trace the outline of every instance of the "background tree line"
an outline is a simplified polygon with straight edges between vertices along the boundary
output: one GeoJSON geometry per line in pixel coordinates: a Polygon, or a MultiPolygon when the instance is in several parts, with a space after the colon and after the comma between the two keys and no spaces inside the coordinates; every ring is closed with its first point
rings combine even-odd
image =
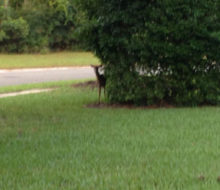
{"type": "Polygon", "coordinates": [[[54,50],[75,49],[79,47],[78,41],[74,33],[76,27],[76,23],[78,18],[77,13],[75,6],[74,0],[3,0],[0,5],[0,52],[46,52],[49,50],[54,50]]]}

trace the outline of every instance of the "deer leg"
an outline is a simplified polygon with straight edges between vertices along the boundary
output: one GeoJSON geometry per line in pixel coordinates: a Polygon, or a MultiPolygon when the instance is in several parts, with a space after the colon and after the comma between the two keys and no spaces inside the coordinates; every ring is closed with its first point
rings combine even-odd
{"type": "Polygon", "coordinates": [[[99,103],[100,105],[100,101],[101,91],[101,86],[99,86],[99,103]]]}

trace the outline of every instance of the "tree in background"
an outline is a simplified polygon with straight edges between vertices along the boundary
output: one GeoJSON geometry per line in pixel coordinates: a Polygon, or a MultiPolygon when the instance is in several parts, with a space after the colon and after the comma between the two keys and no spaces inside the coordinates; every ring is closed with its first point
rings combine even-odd
{"type": "MultiPolygon", "coordinates": [[[[23,19],[27,23],[29,30],[28,34],[26,35],[27,31],[24,31],[25,38],[20,38],[12,41],[17,42],[17,46],[10,47],[10,44],[0,41],[1,46],[0,51],[13,52],[43,52],[51,50],[55,50],[74,49],[78,47],[78,41],[74,34],[76,26],[76,12],[74,2],[74,0],[10,0],[7,7],[0,9],[4,9],[11,13],[6,17],[0,19],[6,23],[11,21],[9,20],[23,19]],[[22,43],[19,42],[22,40],[22,43]]],[[[0,24],[0,30],[2,34],[5,32],[0,24]]],[[[16,22],[11,22],[12,24],[16,22]]],[[[23,22],[19,24],[24,24],[23,22]]],[[[13,27],[10,28],[13,30],[13,27]]],[[[16,30],[13,31],[16,32],[16,30]]]]}
{"type": "Polygon", "coordinates": [[[218,17],[219,11],[216,0],[159,0],[155,1],[131,0],[91,0],[83,1],[79,0],[78,4],[81,9],[85,13],[84,22],[80,31],[86,44],[100,59],[105,68],[107,79],[107,86],[108,98],[110,102],[123,103],[150,104],[162,104],[166,103],[178,105],[220,104],[220,43],[218,34],[219,30],[218,17]]]}
{"type": "Polygon", "coordinates": [[[9,5],[10,1],[5,1],[4,4],[4,6],[0,6],[0,52],[20,52],[21,49],[22,51],[22,47],[25,46],[25,40],[29,33],[29,28],[28,24],[22,17],[18,18],[12,18],[11,16],[13,11],[12,10],[8,5],[9,5]]]}
{"type": "Polygon", "coordinates": [[[8,4],[9,0],[4,0],[4,7],[7,8],[8,6],[8,4]]]}

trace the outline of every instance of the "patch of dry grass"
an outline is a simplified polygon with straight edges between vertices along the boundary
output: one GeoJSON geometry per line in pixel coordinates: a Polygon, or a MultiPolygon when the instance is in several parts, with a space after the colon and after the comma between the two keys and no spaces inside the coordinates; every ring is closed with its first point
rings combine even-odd
{"type": "Polygon", "coordinates": [[[99,64],[99,60],[91,53],[87,52],[57,52],[59,53],[39,54],[0,54],[0,69],[8,69],[29,68],[50,67],[79,66],[86,66],[92,64],[99,64]]]}

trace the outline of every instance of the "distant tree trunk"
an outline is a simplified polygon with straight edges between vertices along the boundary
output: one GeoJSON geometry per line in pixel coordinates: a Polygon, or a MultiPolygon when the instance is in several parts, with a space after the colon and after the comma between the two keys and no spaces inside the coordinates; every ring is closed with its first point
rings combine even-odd
{"type": "Polygon", "coordinates": [[[25,9],[28,9],[32,7],[32,1],[28,0],[23,0],[23,5],[21,6],[25,9]]]}
{"type": "Polygon", "coordinates": [[[4,7],[7,8],[9,3],[9,0],[4,0],[4,7]]]}
{"type": "Polygon", "coordinates": [[[29,2],[28,0],[24,0],[23,6],[26,7],[28,6],[29,2]]]}

